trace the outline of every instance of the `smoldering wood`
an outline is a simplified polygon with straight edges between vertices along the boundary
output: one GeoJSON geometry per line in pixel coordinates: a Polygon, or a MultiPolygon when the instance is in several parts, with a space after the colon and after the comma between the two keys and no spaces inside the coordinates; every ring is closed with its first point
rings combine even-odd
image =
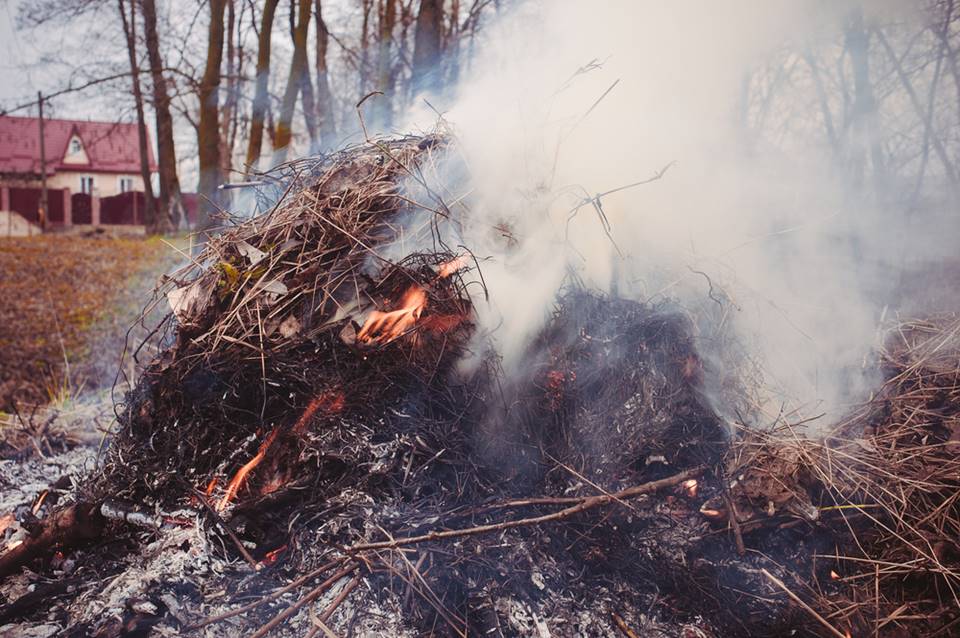
{"type": "MultiPolygon", "coordinates": [[[[81,566],[68,578],[89,578],[94,563],[115,586],[111,596],[97,597],[89,583],[57,602],[75,632],[111,631],[110,614],[157,626],[306,634],[345,633],[357,625],[373,635],[413,632],[537,635],[546,617],[557,630],[585,626],[596,635],[708,632],[737,636],[762,630],[824,632],[827,626],[856,635],[907,613],[933,632],[953,622],[950,610],[925,593],[958,583],[956,556],[937,542],[939,530],[957,525],[954,438],[958,421],[956,363],[960,334],[957,323],[897,325],[883,354],[889,380],[882,394],[824,440],[808,440],[788,425],[773,433],[724,422],[715,414],[704,384],[720,365],[737,370],[736,343],[720,362],[702,359],[697,349],[697,324],[691,314],[667,302],[653,305],[571,288],[558,297],[554,311],[525,351],[525,377],[505,379],[493,361],[483,361],[475,376],[460,378],[453,372],[475,334],[471,304],[484,298],[468,270],[484,263],[439,248],[390,261],[383,252],[401,214],[423,215],[426,236],[461,213],[430,188],[430,175],[457,140],[439,135],[373,141],[332,155],[293,162],[261,180],[280,203],[210,242],[203,257],[170,279],[158,293],[171,295],[170,347],[156,359],[124,405],[120,429],[102,466],[72,496],[78,500],[47,514],[29,554],[5,552],[2,559],[43,569],[45,553],[59,547],[81,566]],[[347,327],[358,335],[372,312],[389,313],[413,286],[426,299],[416,322],[389,339],[363,344],[341,338],[347,327]],[[173,511],[196,497],[203,510],[193,526],[163,525],[145,512],[173,511]],[[425,181],[423,204],[396,187],[408,178],[425,181]],[[224,505],[225,485],[258,460],[224,505]],[[112,557],[120,539],[136,548],[112,557]],[[918,418],[934,410],[937,424],[918,418]],[[197,560],[216,569],[193,571],[197,560]]],[[[728,300],[710,281],[708,307],[722,317],[728,300]]],[[[23,598],[16,614],[35,619],[35,598],[23,598]]],[[[730,382],[731,403],[744,398],[730,382]]]]}

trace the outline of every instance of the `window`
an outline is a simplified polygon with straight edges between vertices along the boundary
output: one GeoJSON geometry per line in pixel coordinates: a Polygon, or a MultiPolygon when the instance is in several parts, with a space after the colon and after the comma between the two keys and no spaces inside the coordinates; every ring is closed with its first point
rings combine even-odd
{"type": "Polygon", "coordinates": [[[85,194],[92,195],[94,188],[94,178],[91,176],[81,176],[80,180],[81,188],[81,192],[85,194]]]}
{"type": "Polygon", "coordinates": [[[80,140],[76,138],[73,138],[70,143],[70,148],[69,153],[72,155],[78,154],[82,152],[82,146],[80,140]]]}
{"type": "Polygon", "coordinates": [[[119,178],[119,192],[124,193],[129,192],[133,190],[133,178],[124,176],[119,178]]]}

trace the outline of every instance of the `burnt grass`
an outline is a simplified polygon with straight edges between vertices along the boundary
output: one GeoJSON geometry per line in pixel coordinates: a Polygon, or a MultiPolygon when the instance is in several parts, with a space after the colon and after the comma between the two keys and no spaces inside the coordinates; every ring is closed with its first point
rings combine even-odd
{"type": "MultiPolygon", "coordinates": [[[[174,378],[175,366],[156,365],[131,397],[113,458],[93,491],[130,502],[175,506],[215,476],[224,477],[255,454],[266,434],[264,423],[283,423],[267,459],[254,470],[231,515],[231,527],[253,546],[256,560],[280,549],[290,579],[317,567],[336,549],[362,542],[477,526],[557,511],[556,505],[502,507],[498,504],[526,497],[548,498],[616,491],[698,467],[705,468],[696,499],[676,489],[616,507],[584,512],[566,520],[429,543],[407,553],[375,552],[369,559],[370,590],[384,595],[405,588],[405,621],[424,635],[506,634],[503,601],[531,609],[563,627],[598,636],[588,619],[618,613],[640,627],[645,614],[677,629],[687,622],[728,635],[780,635],[807,622],[788,606],[739,593],[763,587],[759,567],[783,573],[783,564],[764,558],[765,551],[738,558],[729,535],[712,529],[698,513],[699,504],[720,492],[717,469],[730,439],[700,388],[704,369],[688,317],[668,304],[653,306],[572,289],[559,299],[553,316],[512,374],[490,359],[470,377],[457,374],[453,366],[464,354],[471,326],[464,322],[455,331],[396,341],[374,352],[344,344],[338,329],[275,358],[227,368],[209,360],[174,378]],[[343,392],[343,408],[309,410],[314,400],[343,392]],[[412,579],[414,563],[423,575],[412,579]]],[[[806,563],[812,551],[830,551],[830,539],[804,527],[768,536],[757,542],[782,562],[806,563]]],[[[432,291],[439,314],[468,302],[450,289],[432,291]]]]}
{"type": "MultiPolygon", "coordinates": [[[[0,555],[0,575],[29,565],[47,574],[54,545],[77,563],[61,594],[67,635],[142,635],[208,627],[213,635],[280,630],[315,636],[321,629],[296,605],[321,604],[337,635],[543,636],[547,620],[555,636],[729,636],[838,635],[839,627],[858,635],[890,625],[894,635],[910,635],[897,614],[924,620],[920,633],[946,632],[958,622],[947,594],[958,578],[943,530],[957,528],[955,441],[960,440],[957,321],[896,326],[884,359],[888,381],[877,400],[858,408],[828,438],[808,440],[786,422],[763,429],[718,417],[713,404],[750,405],[750,367],[709,313],[603,295],[570,283],[525,351],[501,360],[494,339],[475,325],[474,303],[483,303],[482,262],[436,241],[433,250],[390,262],[375,253],[403,231],[396,220],[428,212],[427,234],[454,214],[429,188],[424,173],[441,172],[451,139],[438,135],[379,141],[281,167],[273,177],[286,195],[266,212],[209,239],[203,253],[156,291],[175,307],[150,339],[164,350],[133,349],[133,362],[145,367],[137,385],[117,408],[119,424],[109,448],[66,505],[28,522],[29,542],[0,555]],[[422,298],[411,323],[386,338],[364,330],[408,300],[422,298]],[[97,584],[115,580],[137,601],[98,600],[97,584]],[[417,210],[400,185],[418,180],[432,207],[417,210]],[[85,519],[45,546],[35,539],[78,514],[85,519]],[[104,503],[148,524],[104,514],[104,503]],[[286,600],[269,596],[301,578],[286,600]],[[253,605],[226,619],[217,615],[246,602],[253,605]],[[150,553],[173,542],[178,551],[150,553]],[[146,563],[127,560],[143,551],[146,563]]],[[[0,609],[0,620],[36,619],[44,610],[34,595],[34,607],[14,601],[0,609]]],[[[711,293],[707,308],[725,304],[711,293]]]]}

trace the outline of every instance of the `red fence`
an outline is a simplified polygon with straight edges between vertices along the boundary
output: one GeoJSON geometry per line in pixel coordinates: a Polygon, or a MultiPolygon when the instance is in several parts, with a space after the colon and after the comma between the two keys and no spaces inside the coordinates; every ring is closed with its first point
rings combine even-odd
{"type": "MultiPolygon", "coordinates": [[[[65,189],[48,189],[48,222],[59,225],[65,223],[65,207],[69,205],[71,223],[82,225],[95,223],[94,212],[100,207],[98,224],[139,225],[144,224],[146,197],[143,192],[127,192],[114,196],[96,199],[86,193],[75,193],[71,195],[69,204],[65,201],[65,189]]],[[[39,211],[41,188],[31,188],[9,187],[8,192],[9,208],[33,223],[39,223],[39,211]]],[[[182,199],[187,219],[179,221],[182,224],[192,226],[196,223],[199,198],[195,193],[182,193],[182,199]]]]}
{"type": "MultiPolygon", "coordinates": [[[[41,189],[25,188],[9,188],[9,206],[11,210],[18,213],[32,223],[39,223],[39,212],[41,193],[41,189]]],[[[60,224],[64,222],[64,191],[60,189],[48,189],[47,199],[48,211],[48,222],[60,224]]]]}
{"type": "Polygon", "coordinates": [[[145,194],[141,192],[127,192],[111,197],[101,198],[100,202],[101,206],[100,210],[101,224],[143,224],[145,201],[145,194]]]}
{"type": "Polygon", "coordinates": [[[89,194],[81,193],[71,195],[72,216],[74,224],[92,224],[92,198],[89,194]]]}

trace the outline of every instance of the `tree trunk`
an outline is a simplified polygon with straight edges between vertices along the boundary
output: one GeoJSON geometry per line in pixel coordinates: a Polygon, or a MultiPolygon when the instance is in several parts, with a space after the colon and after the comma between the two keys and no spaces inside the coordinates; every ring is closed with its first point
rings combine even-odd
{"type": "Polygon", "coordinates": [[[146,43],[153,87],[154,110],[156,117],[159,179],[159,208],[157,212],[158,222],[169,223],[172,229],[176,229],[185,216],[177,170],[176,154],[173,135],[173,123],[170,107],[170,98],[168,94],[166,80],[163,74],[163,63],[160,53],[155,4],[155,0],[141,0],[146,43]]]}
{"type": "Polygon", "coordinates": [[[849,16],[845,31],[846,46],[850,57],[854,80],[854,100],[851,117],[851,129],[854,136],[851,155],[854,184],[862,187],[865,177],[867,149],[870,155],[877,198],[883,200],[886,187],[885,164],[877,128],[877,108],[869,72],[869,47],[870,33],[865,27],[861,10],[857,8],[849,16]]]}
{"type": "Polygon", "coordinates": [[[416,26],[411,81],[414,95],[436,89],[439,85],[439,64],[441,55],[444,17],[443,10],[443,0],[421,0],[416,26]]]}
{"type": "Polygon", "coordinates": [[[275,14],[279,0],[266,0],[263,12],[258,44],[258,54],[256,72],[256,86],[252,109],[250,133],[246,158],[247,173],[256,168],[260,157],[263,139],[264,123],[269,104],[269,95],[268,95],[271,51],[271,36],[275,14]]]}
{"type": "Polygon", "coordinates": [[[145,203],[144,221],[148,235],[169,232],[169,225],[161,222],[157,217],[154,202],[148,151],[148,139],[144,112],[142,92],[139,77],[139,70],[136,52],[135,15],[136,0],[130,0],[130,15],[128,19],[124,5],[124,0],[117,0],[118,8],[122,22],[126,39],[132,80],[132,85],[137,117],[139,155],[141,174],[144,183],[145,203]]]}
{"type": "Polygon", "coordinates": [[[291,126],[295,109],[297,96],[302,84],[304,75],[308,73],[306,45],[311,11],[311,0],[299,0],[298,9],[297,24],[294,30],[294,52],[287,84],[281,105],[275,137],[276,143],[274,157],[274,164],[285,162],[287,152],[292,136],[291,126]]]}
{"type": "Polygon", "coordinates": [[[320,138],[320,147],[324,150],[332,149],[336,142],[336,128],[333,98],[328,76],[327,57],[327,51],[329,39],[329,33],[322,16],[321,0],[315,0],[315,15],[317,36],[315,69],[316,75],[316,98],[317,116],[320,138]]]}
{"type": "Polygon", "coordinates": [[[827,139],[834,154],[838,152],[838,142],[827,94],[817,61],[810,50],[805,50],[802,55],[809,68],[820,107],[827,139]]]}
{"type": "Polygon", "coordinates": [[[363,16],[362,21],[360,45],[361,49],[360,72],[358,78],[359,93],[361,97],[367,93],[369,89],[368,76],[370,67],[369,52],[369,47],[370,15],[373,5],[373,0],[362,0],[362,12],[363,16]]]}
{"type": "MultiPolygon", "coordinates": [[[[958,64],[958,55],[956,50],[950,41],[950,20],[945,20],[946,26],[938,34],[942,41],[946,55],[946,60],[953,80],[956,97],[957,116],[960,117],[960,64],[958,64]]],[[[947,13],[948,18],[953,14],[954,6],[954,0],[946,0],[944,9],[947,13]]]]}
{"type": "Polygon", "coordinates": [[[300,78],[300,87],[302,98],[302,104],[305,124],[310,140],[310,154],[318,152],[319,144],[317,120],[317,110],[312,82],[308,68],[308,64],[305,61],[304,70],[300,78]]]}
{"type": "Polygon", "coordinates": [[[205,67],[199,88],[200,112],[198,132],[199,181],[200,204],[198,214],[198,227],[206,231],[212,227],[211,215],[219,212],[221,199],[218,188],[222,179],[221,170],[219,130],[219,93],[224,40],[224,12],[227,0],[209,0],[210,12],[210,22],[208,30],[208,45],[205,67]]]}
{"type": "Polygon", "coordinates": [[[237,103],[237,60],[235,42],[236,19],[235,0],[226,0],[226,25],[225,29],[226,43],[226,79],[225,96],[222,109],[219,115],[220,125],[220,158],[222,179],[229,181],[232,165],[232,148],[230,144],[230,129],[237,103]]]}
{"type": "Polygon", "coordinates": [[[396,20],[396,0],[380,0],[378,11],[379,26],[376,89],[385,95],[377,96],[373,104],[373,124],[378,128],[385,131],[390,127],[392,119],[392,103],[393,95],[391,59],[392,38],[396,20]]]}

